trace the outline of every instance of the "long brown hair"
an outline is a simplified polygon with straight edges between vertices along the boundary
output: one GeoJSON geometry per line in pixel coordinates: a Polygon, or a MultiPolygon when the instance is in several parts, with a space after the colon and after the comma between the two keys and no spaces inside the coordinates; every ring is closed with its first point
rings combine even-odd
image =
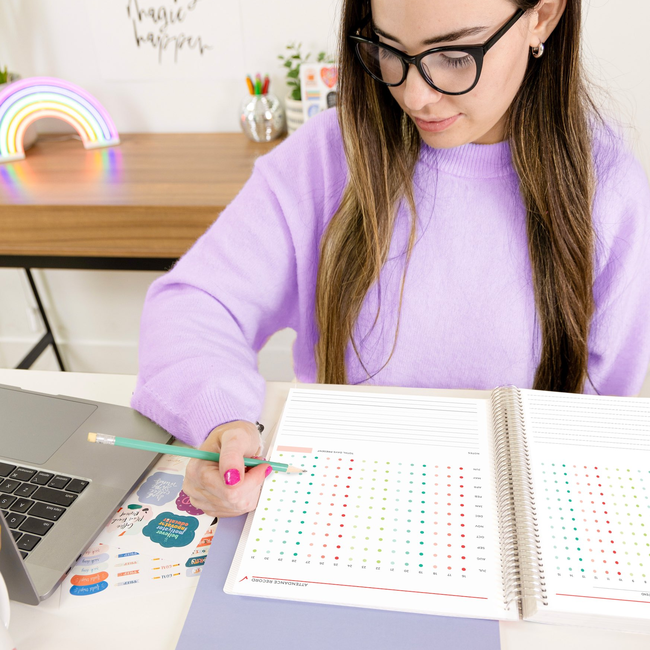
{"type": "MultiPolygon", "coordinates": [[[[537,314],[542,338],[541,358],[532,384],[535,389],[581,393],[587,374],[589,329],[594,310],[593,285],[593,258],[595,239],[591,215],[595,183],[592,156],[592,127],[599,115],[587,90],[580,58],[581,0],[568,0],[564,14],[545,44],[546,52],[540,59],[530,58],[523,82],[508,111],[506,133],[527,214],[527,232],[537,314]]],[[[359,65],[347,35],[356,29],[370,10],[369,1],[344,0],[339,48],[339,81],[338,116],[350,176],[341,203],[322,238],[316,292],[316,320],[320,336],[315,347],[318,383],[346,384],[345,352],[349,341],[365,370],[352,334],[366,295],[378,278],[388,255],[398,203],[404,199],[411,210],[412,220],[398,307],[400,313],[404,284],[416,232],[416,210],[411,180],[422,142],[416,127],[393,98],[387,87],[372,80],[359,65]]],[[[518,7],[528,11],[538,5],[538,0],[510,0],[518,7]]],[[[384,365],[391,359],[399,330],[399,316],[391,353],[384,365]]]]}

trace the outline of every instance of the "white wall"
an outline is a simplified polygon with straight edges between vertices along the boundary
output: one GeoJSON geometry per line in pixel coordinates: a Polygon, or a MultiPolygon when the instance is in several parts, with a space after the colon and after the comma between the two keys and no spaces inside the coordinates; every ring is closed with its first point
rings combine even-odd
{"type": "MultiPolygon", "coordinates": [[[[109,48],[110,44],[97,43],[94,38],[90,18],[96,5],[127,6],[129,0],[0,0],[0,61],[23,76],[44,75],[61,77],[80,85],[96,97],[110,113],[120,132],[185,132],[238,131],[238,106],[247,93],[244,76],[233,80],[202,78],[186,80],[134,80],[118,81],[102,79],[98,48],[109,48]]],[[[284,97],[286,87],[278,56],[289,41],[301,41],[305,52],[333,51],[335,47],[337,0],[199,0],[214,5],[239,5],[242,25],[241,38],[244,60],[241,69],[248,73],[268,73],[271,78],[270,91],[284,97]]],[[[174,0],[139,0],[140,7],[175,5],[174,0]]],[[[215,40],[231,26],[213,25],[215,40]]],[[[131,53],[135,62],[147,54],[133,49],[131,53]]],[[[223,61],[224,69],[236,65],[231,59],[223,61]]],[[[123,28],[130,33],[130,25],[125,21],[123,28]]],[[[189,0],[178,0],[180,5],[186,5],[189,0]]]]}
{"type": "MultiPolygon", "coordinates": [[[[113,0],[0,0],[0,63],[25,76],[48,75],[63,77],[88,89],[107,107],[121,132],[181,132],[236,131],[238,106],[245,92],[243,80],[216,80],[111,81],[102,79],[86,6],[113,0]]],[[[35,272],[36,278],[43,291],[49,316],[69,369],[94,372],[136,373],[139,318],[145,291],[157,274],[151,273],[52,270],[35,272]]],[[[650,172],[650,76],[647,65],[647,28],[650,23],[650,6],[646,0],[594,0],[586,2],[585,51],[594,79],[609,92],[609,106],[631,127],[629,135],[646,169],[650,172]]],[[[269,72],[274,93],[285,95],[281,69],[276,58],[289,40],[301,40],[307,51],[334,50],[339,0],[277,0],[271,3],[260,0],[239,0],[244,56],[243,68],[248,72],[269,72]]],[[[41,335],[41,327],[33,311],[26,282],[18,270],[0,269],[0,367],[13,367],[41,335]]],[[[294,334],[287,330],[270,339],[260,358],[261,369],[268,379],[291,379],[290,345],[294,334]]],[[[57,368],[52,354],[47,352],[35,367],[48,370],[57,368]]],[[[42,120],[41,131],[61,128],[42,120]]],[[[210,0],[233,3],[238,0],[210,0]]]]}

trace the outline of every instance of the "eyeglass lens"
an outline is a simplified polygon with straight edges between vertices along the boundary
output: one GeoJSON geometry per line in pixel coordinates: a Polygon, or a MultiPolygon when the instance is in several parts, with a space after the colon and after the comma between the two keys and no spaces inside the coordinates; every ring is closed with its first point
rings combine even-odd
{"type": "MultiPolygon", "coordinates": [[[[445,51],[429,54],[421,60],[421,68],[428,81],[444,92],[461,93],[470,89],[476,80],[477,72],[477,66],[475,58],[466,52],[458,51],[445,51]]],[[[358,52],[366,68],[375,78],[388,84],[399,84],[404,80],[406,72],[402,60],[391,51],[379,44],[357,43],[358,52]]]]}

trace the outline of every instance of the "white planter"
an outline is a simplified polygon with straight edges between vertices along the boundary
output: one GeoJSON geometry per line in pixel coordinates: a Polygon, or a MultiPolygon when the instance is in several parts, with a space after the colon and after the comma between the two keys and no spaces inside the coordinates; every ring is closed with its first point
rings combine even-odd
{"type": "Polygon", "coordinates": [[[288,133],[289,134],[293,133],[297,128],[303,124],[304,120],[302,104],[302,101],[298,101],[291,98],[291,96],[287,96],[285,101],[286,103],[286,114],[288,133]]]}

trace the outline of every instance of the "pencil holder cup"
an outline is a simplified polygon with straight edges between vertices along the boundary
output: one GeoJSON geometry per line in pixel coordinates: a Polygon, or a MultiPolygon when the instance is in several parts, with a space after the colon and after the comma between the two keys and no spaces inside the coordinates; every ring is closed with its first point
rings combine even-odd
{"type": "Polygon", "coordinates": [[[268,142],[282,135],[285,130],[285,112],[278,98],[271,93],[260,95],[251,95],[242,102],[240,121],[242,129],[250,139],[256,142],[268,142]]]}

